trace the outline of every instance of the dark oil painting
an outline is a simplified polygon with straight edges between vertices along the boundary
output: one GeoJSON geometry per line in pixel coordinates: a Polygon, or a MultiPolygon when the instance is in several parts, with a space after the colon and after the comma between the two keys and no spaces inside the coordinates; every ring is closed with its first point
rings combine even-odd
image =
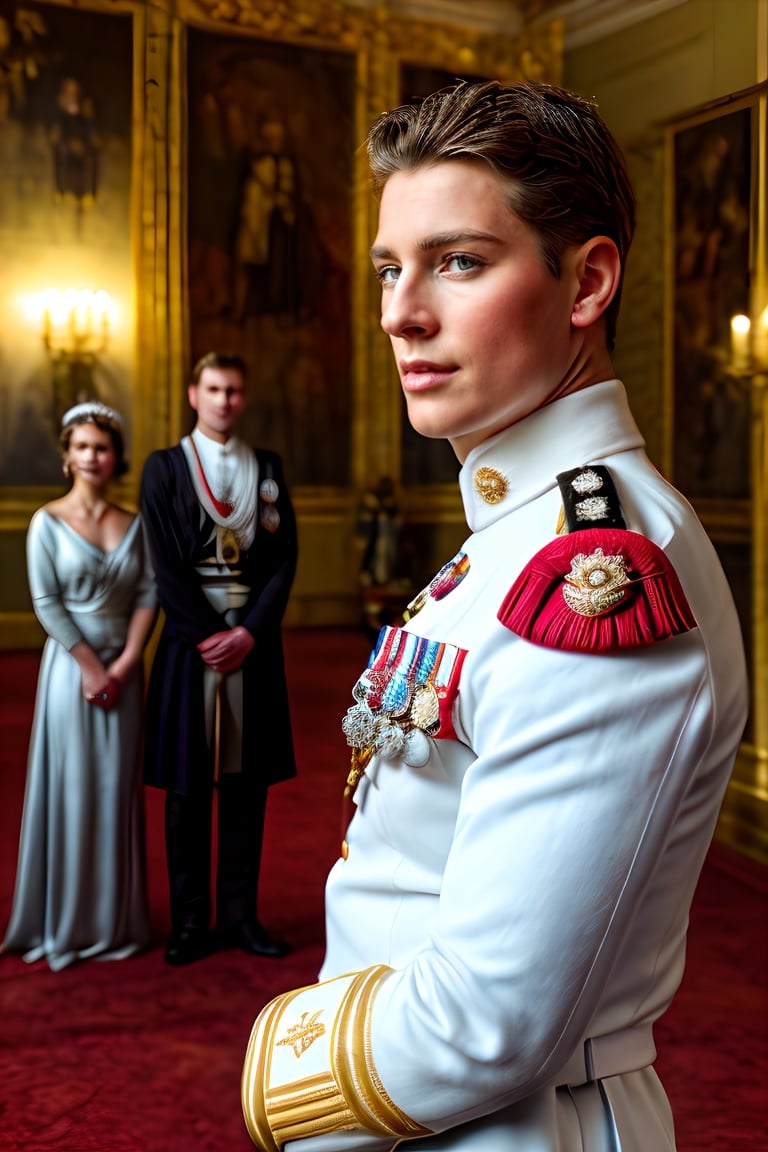
{"type": "Polygon", "coordinates": [[[749,304],[752,109],[748,107],[720,115],[679,131],[674,138],[674,220],[673,345],[674,413],[674,481],[690,499],[713,497],[748,498],[750,490],[750,377],[734,361],[731,339],[731,317],[748,312],[749,304]]]}
{"type": "Polygon", "coordinates": [[[224,36],[190,28],[188,43],[189,164],[188,289],[192,361],[214,348],[243,356],[249,368],[249,403],[243,431],[251,442],[277,450],[284,458],[287,475],[292,485],[343,486],[349,483],[351,412],[351,309],[355,67],[354,55],[245,37],[224,36]]]}

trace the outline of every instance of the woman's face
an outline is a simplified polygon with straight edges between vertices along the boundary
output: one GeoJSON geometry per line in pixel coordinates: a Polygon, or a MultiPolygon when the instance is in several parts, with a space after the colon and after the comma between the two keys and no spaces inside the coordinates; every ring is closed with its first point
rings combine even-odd
{"type": "Polygon", "coordinates": [[[65,459],[73,480],[78,479],[97,487],[105,486],[113,477],[117,458],[111,433],[91,423],[74,425],[65,459]]]}
{"type": "Polygon", "coordinates": [[[381,323],[391,340],[412,425],[425,436],[449,438],[460,461],[478,444],[578,385],[579,341],[570,321],[579,288],[574,252],[565,251],[560,278],[555,278],[545,265],[534,232],[509,208],[503,181],[484,163],[448,161],[428,167],[399,172],[389,178],[382,193],[378,232],[371,254],[382,288],[381,323]]]}

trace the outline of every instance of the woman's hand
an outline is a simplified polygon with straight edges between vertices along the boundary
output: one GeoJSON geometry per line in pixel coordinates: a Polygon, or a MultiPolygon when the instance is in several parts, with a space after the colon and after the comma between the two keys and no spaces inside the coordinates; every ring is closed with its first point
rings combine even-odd
{"type": "Polygon", "coordinates": [[[76,661],[81,670],[81,686],[82,694],[87,702],[105,708],[111,707],[115,700],[115,687],[109,673],[93,649],[82,640],[71,649],[70,653],[76,661]]]}
{"type": "Polygon", "coordinates": [[[82,693],[87,702],[102,707],[108,708],[114,700],[113,683],[104,668],[100,666],[99,668],[82,669],[82,693]]]}
{"type": "Polygon", "coordinates": [[[87,698],[89,702],[108,711],[118,703],[120,696],[122,686],[119,681],[109,676],[101,690],[91,697],[87,698]]]}

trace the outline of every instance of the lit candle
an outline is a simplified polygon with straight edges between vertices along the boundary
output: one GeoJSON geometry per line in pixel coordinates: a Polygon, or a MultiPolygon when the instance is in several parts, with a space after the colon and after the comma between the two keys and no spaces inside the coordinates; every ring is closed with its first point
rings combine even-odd
{"type": "Polygon", "coordinates": [[[103,289],[96,292],[94,299],[94,306],[97,318],[101,321],[101,332],[102,346],[106,347],[109,335],[109,311],[111,303],[109,295],[103,289]]]}
{"type": "Polygon", "coordinates": [[[62,309],[64,321],[72,349],[76,348],[77,340],[77,305],[78,299],[76,290],[72,289],[65,289],[62,298],[62,309]]]}
{"type": "Polygon", "coordinates": [[[47,294],[51,326],[50,327],[50,335],[51,347],[59,348],[65,331],[66,319],[66,310],[63,293],[55,289],[50,289],[47,294]]]}
{"type": "Polygon", "coordinates": [[[749,337],[751,324],[749,317],[743,314],[738,314],[731,317],[731,347],[733,368],[737,371],[748,371],[750,361],[749,337]]]}

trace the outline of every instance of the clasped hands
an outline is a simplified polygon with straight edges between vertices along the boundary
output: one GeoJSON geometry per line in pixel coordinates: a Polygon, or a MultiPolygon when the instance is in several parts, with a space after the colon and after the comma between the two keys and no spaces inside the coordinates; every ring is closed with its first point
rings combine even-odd
{"type": "Polygon", "coordinates": [[[197,648],[205,664],[221,675],[227,675],[239,670],[255,643],[253,636],[245,627],[238,626],[231,629],[213,634],[198,644],[197,648]]]}
{"type": "Polygon", "coordinates": [[[118,680],[113,677],[108,677],[103,684],[97,691],[86,695],[86,701],[107,711],[117,703],[120,687],[118,680]]]}

